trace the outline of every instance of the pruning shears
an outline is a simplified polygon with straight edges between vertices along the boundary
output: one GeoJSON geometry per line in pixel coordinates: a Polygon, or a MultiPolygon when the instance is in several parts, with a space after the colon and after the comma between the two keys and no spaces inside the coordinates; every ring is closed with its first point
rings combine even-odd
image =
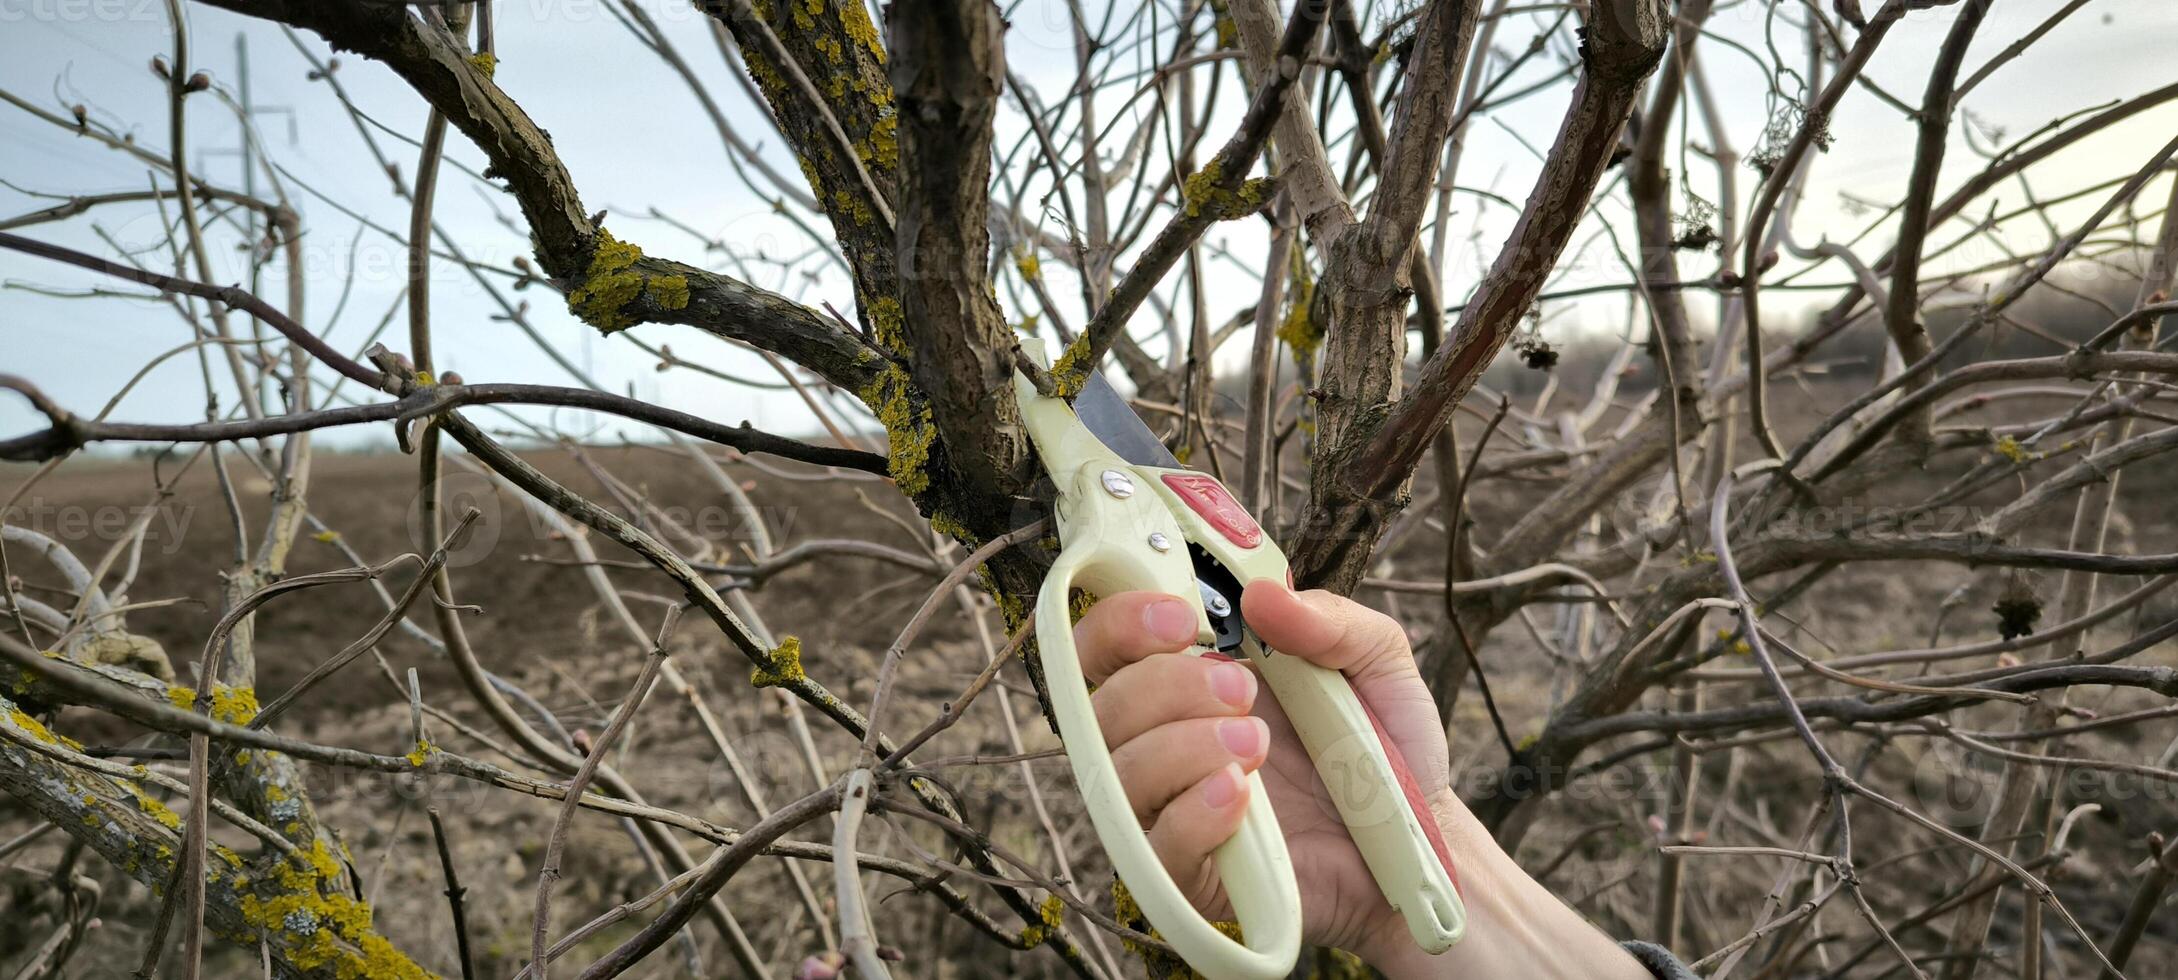
{"type": "MultiPolygon", "coordinates": [[[[1115,870],[1155,930],[1194,968],[1213,980],[1274,980],[1290,973],[1298,953],[1302,912],[1292,860],[1259,774],[1251,773],[1248,809],[1239,830],[1212,855],[1246,942],[1233,940],[1198,913],[1165,870],[1131,808],[1096,719],[1071,630],[1070,594],[1076,587],[1101,595],[1140,589],[1199,598],[1198,640],[1188,655],[1222,654],[1253,664],[1290,719],[1388,904],[1403,916],[1418,947],[1439,953],[1462,938],[1466,916],[1446,847],[1399,752],[1342,674],[1266,648],[1247,626],[1239,611],[1241,586],[1256,579],[1286,580],[1288,560],[1218,479],[1183,467],[1118,394],[1092,370],[1071,406],[1062,396],[1040,394],[1027,377],[1016,371],[1015,388],[1034,447],[1057,489],[1055,516],[1062,548],[1041,587],[1036,608],[1037,638],[1059,733],[1095,830],[1115,870]]],[[[1041,341],[1025,340],[1022,346],[1036,363],[1045,361],[1041,341]]]]}

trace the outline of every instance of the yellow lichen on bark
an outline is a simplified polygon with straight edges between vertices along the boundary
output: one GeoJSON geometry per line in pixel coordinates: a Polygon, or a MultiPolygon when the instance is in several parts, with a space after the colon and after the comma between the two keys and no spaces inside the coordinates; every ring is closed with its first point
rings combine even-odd
{"type": "Polygon", "coordinates": [[[648,280],[646,291],[651,300],[663,309],[674,310],[684,309],[688,304],[690,296],[689,284],[685,276],[677,275],[656,276],[648,280]]]}
{"type": "MultiPolygon", "coordinates": [[[[1164,949],[1147,945],[1130,938],[1121,938],[1121,946],[1141,960],[1149,976],[1163,980],[1185,980],[1201,976],[1178,956],[1164,949]]],[[[1158,931],[1151,927],[1140,907],[1122,881],[1114,876],[1111,892],[1114,902],[1114,918],[1122,924],[1155,938],[1162,938],[1158,931]]],[[[1212,927],[1237,942],[1244,941],[1240,924],[1233,921],[1215,921],[1210,923],[1212,927]]]]}
{"type": "Polygon", "coordinates": [[[937,438],[931,411],[927,406],[918,407],[909,397],[910,382],[904,370],[895,366],[888,368],[858,394],[888,433],[888,473],[902,492],[912,497],[928,489],[930,485],[928,469],[931,449],[937,438]]]}
{"type": "Polygon", "coordinates": [[[183,824],[180,815],[160,801],[145,795],[127,783],[121,785],[128,786],[140,809],[168,829],[179,830],[183,824]]]}
{"type": "Polygon", "coordinates": [[[623,312],[623,307],[640,296],[644,288],[644,277],[632,267],[644,255],[639,247],[619,240],[608,231],[600,228],[584,281],[566,295],[570,311],[586,322],[602,330],[616,330],[632,325],[635,319],[623,312]]]}
{"type": "Polygon", "coordinates": [[[1064,905],[1063,900],[1056,894],[1051,894],[1039,908],[1039,920],[1025,926],[1020,936],[1025,948],[1033,949],[1040,945],[1061,927],[1064,905]]]}
{"type": "Polygon", "coordinates": [[[864,160],[874,168],[881,171],[891,171],[897,167],[898,159],[897,117],[887,108],[873,125],[870,136],[857,147],[863,154],[864,160]]]}
{"type": "MultiPolygon", "coordinates": [[[[881,39],[863,4],[850,2],[840,4],[840,16],[844,33],[867,52],[881,65],[886,61],[886,53],[882,46],[881,39]]],[[[890,93],[888,88],[884,104],[891,104],[890,93]]]]}
{"type": "Polygon", "coordinates": [[[233,688],[222,685],[215,685],[212,695],[211,717],[235,725],[244,725],[255,718],[259,710],[259,703],[252,688],[233,688]]]}
{"type": "Polygon", "coordinates": [[[594,244],[590,263],[581,282],[567,293],[566,300],[570,311],[585,322],[605,331],[619,330],[639,322],[639,316],[627,308],[645,298],[658,309],[679,310],[687,307],[691,296],[690,283],[685,276],[677,274],[656,275],[645,273],[637,265],[645,256],[639,246],[619,240],[608,231],[600,227],[594,244]]]}
{"type": "Polygon", "coordinates": [[[1315,287],[1305,264],[1297,254],[1288,288],[1287,309],[1276,330],[1276,336],[1287,345],[1296,363],[1305,365],[1324,340],[1324,329],[1314,320],[1312,308],[1315,287]]]}
{"type": "MultiPolygon", "coordinates": [[[[259,704],[253,688],[237,688],[214,684],[209,714],[213,718],[230,724],[245,725],[256,716],[259,710],[259,704]]],[[[192,688],[178,685],[167,687],[166,698],[172,706],[185,710],[194,710],[198,693],[192,688]]]]}
{"type": "Polygon", "coordinates": [[[1069,399],[1078,394],[1086,382],[1090,367],[1088,363],[1091,351],[1090,338],[1085,332],[1065,349],[1050,369],[1056,395],[1069,399]]]}
{"type": "Polygon", "coordinates": [[[933,511],[928,518],[933,531],[972,546],[980,544],[980,537],[965,525],[950,515],[942,511],[933,511]]]}
{"type": "MultiPolygon", "coordinates": [[[[288,961],[302,971],[326,971],[340,980],[418,980],[436,977],[408,958],[374,930],[371,905],[350,896],[341,886],[342,865],[322,840],[314,840],[309,848],[278,858],[272,873],[248,885],[237,879],[241,916],[251,927],[278,938],[288,961]]],[[[232,937],[246,945],[255,945],[255,936],[232,937]]]]}
{"type": "Polygon", "coordinates": [[[801,661],[802,646],[798,636],[788,635],[782,638],[779,646],[770,651],[770,664],[756,666],[751,672],[751,684],[759,688],[782,686],[807,680],[801,661]]]}
{"type": "Polygon", "coordinates": [[[9,721],[28,736],[38,741],[50,744],[58,743],[59,739],[41,723],[18,707],[8,704],[6,711],[9,721]]]}
{"type": "Polygon", "coordinates": [[[1207,217],[1220,221],[1236,219],[1260,210],[1269,196],[1270,182],[1260,178],[1244,180],[1238,187],[1228,190],[1223,185],[1225,179],[1220,162],[1213,161],[1201,170],[1184,179],[1181,190],[1185,214],[1190,217],[1207,217]]]}

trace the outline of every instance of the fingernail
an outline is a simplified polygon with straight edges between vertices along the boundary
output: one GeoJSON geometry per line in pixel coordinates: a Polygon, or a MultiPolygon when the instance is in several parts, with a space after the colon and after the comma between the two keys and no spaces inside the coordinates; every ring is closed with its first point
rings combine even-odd
{"type": "Polygon", "coordinates": [[[1210,672],[1210,683],[1213,693],[1219,700],[1238,708],[1247,708],[1252,705],[1256,689],[1256,681],[1252,672],[1239,663],[1215,663],[1210,672]]]}
{"type": "Polygon", "coordinates": [[[1240,758],[1252,758],[1262,750],[1267,740],[1267,728],[1260,719],[1249,717],[1221,720],[1217,728],[1217,735],[1220,743],[1231,754],[1240,758]]]}
{"type": "Polygon", "coordinates": [[[1212,810],[1225,810],[1239,798],[1245,777],[1237,764],[1229,763],[1207,780],[1203,790],[1203,802],[1212,810]]]}
{"type": "Polygon", "coordinates": [[[1168,599],[1155,601],[1144,607],[1143,620],[1145,628],[1159,640],[1176,643],[1193,639],[1196,634],[1195,613],[1188,605],[1176,599],[1168,599]]]}

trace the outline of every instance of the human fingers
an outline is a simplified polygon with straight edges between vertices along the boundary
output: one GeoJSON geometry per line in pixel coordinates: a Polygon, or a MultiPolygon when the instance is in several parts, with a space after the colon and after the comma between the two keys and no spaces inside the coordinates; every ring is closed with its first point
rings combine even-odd
{"type": "Polygon", "coordinates": [[[1297,592],[1276,581],[1264,578],[1247,584],[1242,595],[1242,613],[1247,624],[1266,645],[1282,653],[1297,656],[1327,668],[1357,674],[1374,672],[1387,665],[1412,667],[1412,654],[1403,629],[1392,618],[1337,594],[1319,590],[1297,592]]]}
{"type": "Polygon", "coordinates": [[[1251,710],[1259,687],[1254,673],[1244,665],[1221,658],[1156,653],[1119,669],[1101,684],[1091,699],[1107,746],[1117,747],[1158,726],[1187,719],[1245,715],[1251,710]]]}
{"type": "Polygon", "coordinates": [[[1192,786],[1227,765],[1238,765],[1245,773],[1261,766],[1270,744],[1269,728],[1261,719],[1247,716],[1223,718],[1193,718],[1157,726],[1112,750],[1112,760],[1134,812],[1145,824],[1192,786]]]}
{"type": "Polygon", "coordinates": [[[1237,831],[1246,815],[1251,787],[1245,771],[1237,763],[1228,763],[1195,783],[1168,804],[1148,832],[1150,844],[1176,885],[1200,908],[1204,908],[1216,893],[1218,880],[1212,857],[1214,851],[1237,831]]]}
{"type": "Polygon", "coordinates": [[[1074,637],[1083,672],[1091,684],[1101,684],[1121,668],[1155,654],[1170,653],[1185,649],[1196,639],[1196,607],[1171,595],[1137,590],[1103,597],[1074,625],[1074,637]]]}

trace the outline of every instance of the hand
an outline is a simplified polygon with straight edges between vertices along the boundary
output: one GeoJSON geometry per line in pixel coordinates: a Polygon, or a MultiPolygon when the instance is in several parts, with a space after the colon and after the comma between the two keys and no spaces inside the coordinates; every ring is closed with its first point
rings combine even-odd
{"type": "Polygon", "coordinates": [[[1092,701],[1119,776],[1157,854],[1196,907],[1215,919],[1232,915],[1210,854],[1237,829],[1248,805],[1246,773],[1259,771],[1284,834],[1300,886],[1305,942],[1350,950],[1392,976],[1649,977],[1647,971],[1521,871],[1449,790],[1448,752],[1435,705],[1415,665],[1404,631],[1393,619],[1330,592],[1295,593],[1274,581],[1249,583],[1240,604],[1248,625],[1272,649],[1345,673],[1429,796],[1433,814],[1444,834],[1469,912],[1468,938],[1440,957],[1428,957],[1413,945],[1403,919],[1389,907],[1348,834],[1297,735],[1273,698],[1257,698],[1261,684],[1250,666],[1209,657],[1169,656],[1193,645],[1196,606],[1170,596],[1137,591],[1104,597],[1074,628],[1084,670],[1097,688],[1092,701]]]}

